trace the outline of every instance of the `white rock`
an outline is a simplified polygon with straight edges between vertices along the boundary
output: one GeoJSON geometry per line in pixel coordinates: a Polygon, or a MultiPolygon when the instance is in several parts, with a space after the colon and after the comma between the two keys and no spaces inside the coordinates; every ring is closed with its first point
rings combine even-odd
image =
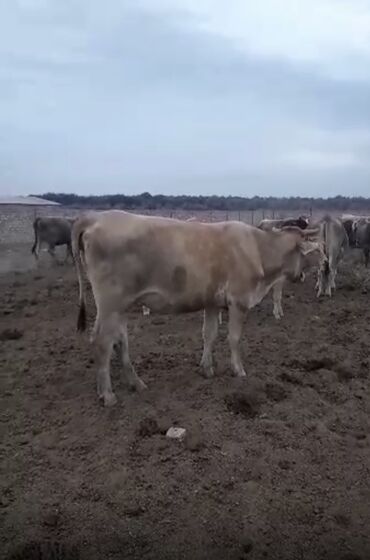
{"type": "Polygon", "coordinates": [[[166,435],[168,437],[172,439],[179,439],[179,440],[183,439],[186,433],[186,431],[184,428],[178,427],[170,427],[167,432],[166,435]]]}

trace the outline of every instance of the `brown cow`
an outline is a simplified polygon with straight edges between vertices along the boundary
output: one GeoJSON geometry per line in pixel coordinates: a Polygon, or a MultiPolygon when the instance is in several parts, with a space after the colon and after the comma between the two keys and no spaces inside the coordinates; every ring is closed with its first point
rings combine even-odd
{"type": "Polygon", "coordinates": [[[92,336],[96,350],[98,363],[97,382],[98,395],[107,406],[114,404],[116,399],[112,391],[110,375],[110,361],[113,345],[119,339],[122,344],[122,360],[128,384],[135,389],[142,390],[146,386],[137,375],[130,361],[127,332],[127,310],[135,304],[145,305],[153,310],[178,313],[204,310],[203,336],[204,346],[201,364],[207,377],[214,376],[212,350],[218,331],[218,313],[220,309],[228,309],[229,340],[232,370],[237,376],[244,377],[245,373],[240,354],[239,345],[245,313],[259,303],[272,287],[286,278],[295,280],[300,277],[304,255],[321,250],[312,232],[291,228],[281,231],[266,232],[240,222],[190,223],[169,218],[136,215],[116,210],[82,216],[74,223],[72,234],[72,244],[80,290],[79,330],[86,329],[86,309],[84,284],[82,276],[84,268],[91,284],[97,309],[97,314],[92,336]]]}

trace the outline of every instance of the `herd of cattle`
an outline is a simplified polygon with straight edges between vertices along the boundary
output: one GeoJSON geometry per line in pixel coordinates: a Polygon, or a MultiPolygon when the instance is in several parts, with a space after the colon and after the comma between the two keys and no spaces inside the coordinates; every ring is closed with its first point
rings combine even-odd
{"type": "Polygon", "coordinates": [[[130,359],[127,330],[127,310],[134,305],[141,304],[144,314],[156,311],[179,313],[204,310],[202,367],[207,378],[214,375],[212,352],[223,310],[228,309],[228,336],[231,355],[231,365],[235,375],[242,377],[246,375],[240,355],[239,344],[245,312],[259,303],[271,289],[273,298],[273,313],[276,319],[282,317],[282,291],[285,281],[304,281],[304,270],[310,267],[317,267],[317,295],[325,294],[332,296],[338,265],[348,247],[362,248],[368,266],[370,250],[370,217],[347,215],[337,218],[327,216],[312,225],[306,217],[278,220],[264,220],[256,227],[239,222],[202,223],[193,218],[185,221],[155,216],[141,216],[117,210],[86,213],[76,218],[39,217],[34,222],[35,241],[31,251],[38,260],[41,245],[46,244],[50,254],[55,260],[55,246],[66,245],[68,254],[75,263],[79,286],[79,303],[78,330],[86,329],[85,274],[90,282],[96,305],[97,313],[91,339],[96,350],[97,368],[97,393],[107,407],[116,403],[110,380],[110,360],[114,344],[120,342],[124,374],[130,389],[142,390],[146,385],[137,375],[130,359]]]}

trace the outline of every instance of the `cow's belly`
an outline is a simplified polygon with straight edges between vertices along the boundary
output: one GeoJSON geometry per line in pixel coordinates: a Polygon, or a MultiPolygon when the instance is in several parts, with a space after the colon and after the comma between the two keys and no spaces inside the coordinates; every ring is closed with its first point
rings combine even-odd
{"type": "Polygon", "coordinates": [[[248,291],[245,295],[244,300],[245,306],[249,309],[251,309],[260,303],[270,290],[273,286],[276,283],[281,279],[279,278],[270,283],[266,283],[261,281],[255,286],[253,290],[248,291]]]}
{"type": "Polygon", "coordinates": [[[152,287],[142,291],[135,296],[135,304],[144,305],[153,311],[171,313],[193,312],[201,310],[207,307],[212,307],[225,308],[227,305],[227,296],[225,287],[220,287],[215,290],[210,290],[205,287],[200,287],[197,289],[185,290],[179,293],[161,288],[152,287]]]}
{"type": "Polygon", "coordinates": [[[171,313],[178,313],[199,311],[207,305],[207,298],[200,292],[189,294],[177,295],[161,290],[150,290],[150,291],[140,294],[135,297],[135,304],[144,305],[154,312],[171,313]]]}

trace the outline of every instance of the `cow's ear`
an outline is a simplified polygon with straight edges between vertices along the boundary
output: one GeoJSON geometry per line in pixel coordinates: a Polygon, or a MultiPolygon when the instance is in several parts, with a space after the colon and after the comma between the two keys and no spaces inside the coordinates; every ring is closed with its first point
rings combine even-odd
{"type": "Polygon", "coordinates": [[[316,241],[302,240],[299,245],[301,253],[305,256],[313,252],[318,251],[318,252],[322,253],[323,251],[322,245],[318,242],[316,241]]]}

